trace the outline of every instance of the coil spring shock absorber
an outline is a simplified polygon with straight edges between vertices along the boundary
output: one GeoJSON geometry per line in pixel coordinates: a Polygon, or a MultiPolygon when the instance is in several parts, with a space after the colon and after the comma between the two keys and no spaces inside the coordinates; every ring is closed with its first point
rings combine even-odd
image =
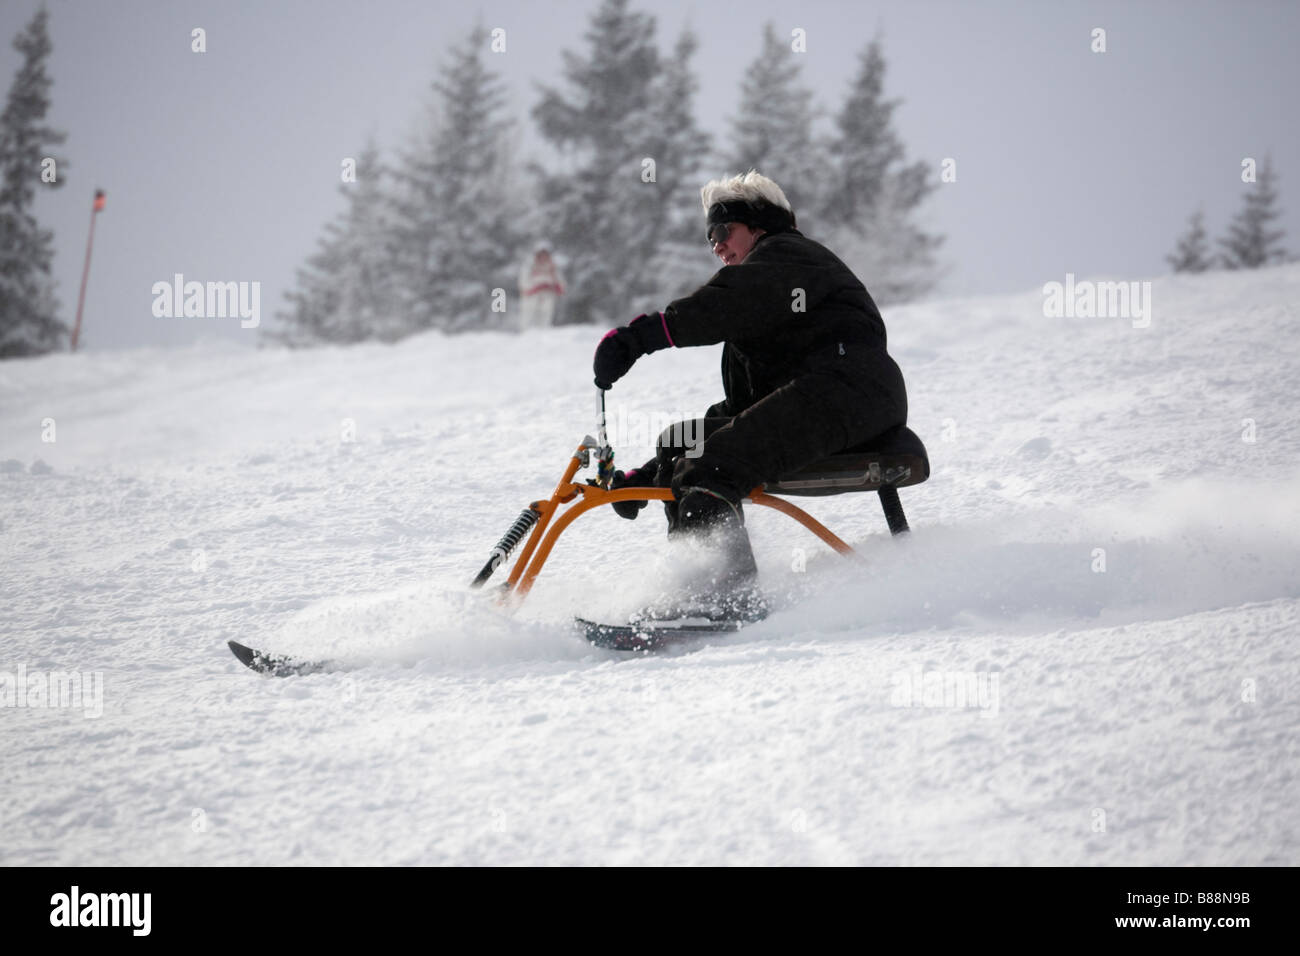
{"type": "Polygon", "coordinates": [[[471,588],[479,588],[487,581],[498,567],[502,564],[524,536],[540,518],[540,512],[531,508],[525,508],[493,549],[487,562],[477,575],[471,584],[471,588]]]}

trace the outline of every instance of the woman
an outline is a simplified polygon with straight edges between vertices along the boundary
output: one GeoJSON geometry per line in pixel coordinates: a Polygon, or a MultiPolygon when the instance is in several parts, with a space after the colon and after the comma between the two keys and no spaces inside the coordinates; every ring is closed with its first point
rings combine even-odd
{"type": "Polygon", "coordinates": [[[557,299],[565,293],[562,278],[547,246],[539,245],[525,263],[519,278],[519,289],[522,306],[519,326],[520,330],[549,327],[554,324],[557,299]]]}
{"type": "MultiPolygon", "coordinates": [[[[709,242],[724,266],[699,290],[603,336],[593,362],[597,386],[608,390],[641,356],[664,349],[723,343],[722,374],[725,397],[694,430],[675,425],[675,434],[703,435],[702,448],[686,449],[663,434],[655,461],[615,478],[614,486],[670,487],[675,500],[667,505],[670,533],[705,534],[714,540],[723,562],[707,595],[721,616],[757,617],[763,613],[754,585],[756,568],[744,525],[740,502],[755,486],[780,479],[808,462],[854,447],[907,420],[907,400],[902,373],[886,350],[886,332],[879,311],[862,283],[836,255],[799,232],[789,201],[776,183],[752,170],[744,175],[710,182],[701,189],[709,242]]],[[[634,518],[645,502],[629,502],[614,506],[623,517],[634,518]]]]}

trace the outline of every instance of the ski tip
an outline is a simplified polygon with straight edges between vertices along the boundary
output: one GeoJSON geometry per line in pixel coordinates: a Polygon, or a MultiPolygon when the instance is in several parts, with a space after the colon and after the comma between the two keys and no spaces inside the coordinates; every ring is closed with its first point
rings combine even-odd
{"type": "Polygon", "coordinates": [[[302,661],[290,657],[269,655],[232,640],[228,640],[228,646],[238,660],[253,671],[278,677],[297,676],[315,673],[329,669],[330,665],[326,662],[302,661]]]}
{"type": "Polygon", "coordinates": [[[240,662],[253,669],[257,669],[254,662],[256,654],[251,648],[232,640],[228,640],[228,646],[234,655],[240,662]]]}

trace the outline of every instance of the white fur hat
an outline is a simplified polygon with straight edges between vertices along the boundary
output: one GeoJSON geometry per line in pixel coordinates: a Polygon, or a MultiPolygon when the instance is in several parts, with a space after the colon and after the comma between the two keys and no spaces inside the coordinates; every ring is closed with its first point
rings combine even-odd
{"type": "Polygon", "coordinates": [[[769,178],[752,169],[746,173],[728,178],[713,180],[701,188],[702,205],[706,213],[715,204],[721,202],[743,201],[751,205],[768,204],[777,206],[787,211],[793,212],[791,205],[779,185],[769,178]]]}
{"type": "Polygon", "coordinates": [[[746,173],[728,178],[711,181],[701,188],[701,200],[710,226],[718,222],[741,222],[773,232],[795,227],[795,216],[790,203],[779,185],[769,178],[752,169],[746,173]]]}

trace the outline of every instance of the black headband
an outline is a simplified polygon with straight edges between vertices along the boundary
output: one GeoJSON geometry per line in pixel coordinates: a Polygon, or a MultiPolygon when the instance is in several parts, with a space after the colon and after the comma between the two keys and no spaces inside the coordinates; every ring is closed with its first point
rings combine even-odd
{"type": "Polygon", "coordinates": [[[714,203],[709,209],[707,215],[707,229],[719,223],[738,222],[771,233],[781,232],[795,227],[795,218],[793,212],[772,204],[764,203],[752,204],[743,200],[734,200],[714,203]]]}

